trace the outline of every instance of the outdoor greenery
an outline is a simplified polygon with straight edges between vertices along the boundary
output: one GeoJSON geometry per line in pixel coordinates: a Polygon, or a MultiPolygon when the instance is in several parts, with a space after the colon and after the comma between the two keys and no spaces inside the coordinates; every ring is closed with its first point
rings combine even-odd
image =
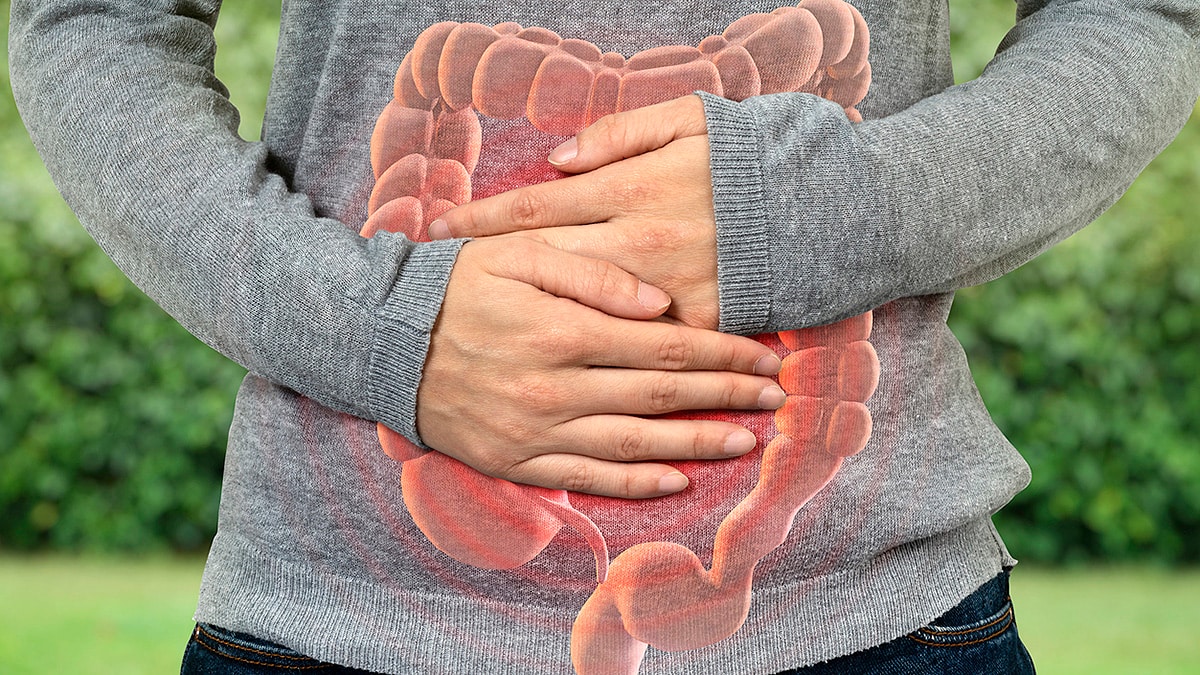
{"type": "MultiPolygon", "coordinates": [[[[1167,563],[1200,563],[1200,389],[1192,383],[1200,368],[1200,219],[1195,206],[1200,187],[1200,115],[1105,217],[1043,257],[997,282],[961,292],[951,322],[966,347],[984,399],[1001,427],[1034,468],[1033,484],[997,517],[1002,531],[1017,557],[1038,561],[1145,560],[1167,563]]],[[[206,547],[215,525],[223,451],[236,388],[244,371],[192,338],[126,280],[89,238],[62,203],[27,138],[11,101],[5,61],[0,106],[0,410],[0,550],[199,550],[206,547]]],[[[219,24],[218,72],[243,114],[242,135],[256,137],[273,55],[278,3],[229,3],[219,24]]],[[[951,2],[958,79],[969,79],[983,67],[1013,19],[1011,0],[951,2]]]]}
{"type": "Polygon", "coordinates": [[[78,675],[159,675],[178,671],[191,628],[203,563],[202,558],[172,559],[155,557],[134,559],[51,557],[28,558],[3,556],[0,562],[0,671],[8,675],[44,675],[54,673],[78,675]]]}
{"type": "MultiPolygon", "coordinates": [[[[45,548],[107,550],[206,549],[214,531],[224,447],[236,389],[245,371],[197,341],[133,286],[90,239],[57,193],[23,129],[12,101],[5,57],[0,90],[0,202],[5,206],[0,215],[0,550],[45,548]]],[[[243,101],[244,133],[257,137],[276,38],[271,3],[230,3],[244,15],[221,23],[221,66],[234,90],[251,94],[243,101]]],[[[1,7],[7,31],[8,2],[1,7]]]]}
{"type": "MultiPolygon", "coordinates": [[[[1200,562],[1200,390],[1193,381],[1200,370],[1200,190],[1200,115],[1195,114],[1177,140],[1151,164],[1120,202],[1095,223],[1046,254],[1000,280],[959,292],[950,323],[967,351],[978,386],[996,422],[1033,468],[1033,483],[995,518],[1004,537],[1019,557],[1038,561],[1125,560],[1200,562]]],[[[982,69],[1012,18],[1012,3],[995,0],[961,7],[952,2],[956,79],[971,79],[982,69]]]]}
{"type": "MultiPolygon", "coordinates": [[[[57,557],[16,558],[0,557],[0,670],[9,675],[41,675],[45,673],[149,675],[176,672],[189,634],[203,560],[197,559],[121,560],[89,557],[81,559],[57,557]]],[[[1040,672],[1056,675],[1200,675],[1200,641],[1195,640],[1195,627],[1200,624],[1200,572],[1141,569],[1077,570],[1067,571],[1018,566],[1014,572],[1012,590],[1019,631],[1040,672]]]]}

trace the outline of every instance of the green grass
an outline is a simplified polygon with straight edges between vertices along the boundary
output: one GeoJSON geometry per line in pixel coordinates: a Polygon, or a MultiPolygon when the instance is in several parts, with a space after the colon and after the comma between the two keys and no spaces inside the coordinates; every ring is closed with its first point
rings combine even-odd
{"type": "Polygon", "coordinates": [[[0,672],[9,675],[68,673],[80,675],[118,673],[130,675],[178,672],[182,654],[191,630],[203,561],[194,559],[85,559],[58,557],[0,557],[0,672]]]}
{"type": "MultiPolygon", "coordinates": [[[[188,635],[203,563],[195,559],[111,559],[48,557],[0,557],[0,673],[11,675],[52,673],[97,674],[176,673],[188,635]]],[[[1021,634],[1043,675],[1200,675],[1200,570],[1114,569],[1051,570],[1021,566],[1014,575],[1013,592],[1021,634]]]]}
{"type": "Polygon", "coordinates": [[[1200,570],[1180,571],[1133,569],[1049,570],[1019,566],[1014,572],[1012,592],[1021,636],[1034,659],[1039,672],[1048,675],[1200,675],[1200,570]]]}

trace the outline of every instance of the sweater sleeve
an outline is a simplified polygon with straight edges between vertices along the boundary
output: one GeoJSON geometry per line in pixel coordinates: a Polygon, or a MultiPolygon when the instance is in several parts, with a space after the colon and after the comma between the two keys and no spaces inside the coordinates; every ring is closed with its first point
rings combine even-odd
{"type": "Polygon", "coordinates": [[[268,170],[267,149],[237,137],[238,115],[213,73],[214,26],[220,1],[140,2],[113,0],[16,0],[12,5],[9,45],[13,92],[26,125],[57,186],[86,229],[129,278],[197,337],[253,372],[337,410],[384,423],[416,442],[415,396],[431,332],[460,242],[417,244],[387,233],[366,240],[339,221],[316,216],[309,198],[289,191],[284,179],[268,170]]]}
{"type": "Polygon", "coordinates": [[[822,324],[859,313],[897,298],[944,292],[994,279],[1012,270],[1090,222],[1118,198],[1150,160],[1172,140],[1188,119],[1200,91],[1200,3],[1184,0],[1046,0],[1018,2],[1018,22],[979,79],[947,89],[891,116],[851,125],[838,105],[807,94],[776,94],[735,102],[704,95],[711,146],[723,330],[748,334],[822,324]]]}

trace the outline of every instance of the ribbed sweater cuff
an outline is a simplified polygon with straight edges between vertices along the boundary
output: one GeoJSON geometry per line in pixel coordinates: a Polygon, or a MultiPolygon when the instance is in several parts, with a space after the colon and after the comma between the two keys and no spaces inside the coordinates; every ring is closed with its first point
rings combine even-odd
{"type": "Polygon", "coordinates": [[[720,314],[719,329],[724,332],[749,335],[762,332],[770,313],[770,254],[760,155],[761,136],[753,119],[745,115],[735,102],[698,91],[704,105],[710,148],[710,162],[717,235],[717,256],[720,314]]]}
{"type": "Polygon", "coordinates": [[[421,441],[416,428],[416,408],[417,392],[429,347],[432,329],[439,314],[452,267],[465,240],[458,239],[426,243],[415,246],[405,262],[388,298],[376,313],[376,329],[370,368],[368,374],[368,401],[375,418],[420,447],[427,447],[421,441]]]}

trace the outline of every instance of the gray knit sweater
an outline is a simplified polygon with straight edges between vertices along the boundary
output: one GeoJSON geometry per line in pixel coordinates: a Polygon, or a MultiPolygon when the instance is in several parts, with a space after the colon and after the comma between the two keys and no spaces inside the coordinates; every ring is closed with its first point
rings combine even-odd
{"type": "MultiPolygon", "coordinates": [[[[743,16],[775,10],[775,1],[473,3],[342,0],[286,2],[261,144],[236,136],[238,116],[212,71],[218,1],[15,0],[9,44],[14,93],[26,124],[60,190],[91,234],[127,275],[195,335],[247,368],[230,433],[219,524],[201,589],[197,619],[272,640],[323,660],[384,672],[553,673],[585,672],[769,673],[868,648],[912,631],[945,611],[1012,561],[989,518],[1029,481],[1028,467],[990,421],[947,320],[954,289],[1001,276],[1082,227],[1113,202],[1186,121],[1200,90],[1200,3],[1183,0],[1018,1],[1016,26],[979,80],[951,87],[946,2],[853,0],[860,18],[833,0],[805,0],[804,9],[725,30],[743,16]],[[470,70],[493,42],[513,51],[501,67],[554,56],[590,84],[589,106],[606,82],[709,82],[730,97],[705,96],[716,212],[722,330],[749,335],[803,329],[873,312],[871,325],[851,318],[837,352],[857,364],[857,393],[838,393],[819,430],[829,445],[766,444],[779,457],[807,457],[791,469],[737,470],[706,498],[655,506],[516,491],[507,508],[439,473],[399,464],[381,451],[376,421],[417,443],[414,404],[428,342],[460,241],[418,243],[386,231],[362,237],[381,167],[372,167],[371,138],[393,98],[433,115],[455,111],[481,138],[482,155],[460,143],[437,160],[483,185],[517,166],[532,166],[570,130],[536,105],[505,122],[506,94],[473,94],[470,70]],[[496,564],[471,556],[527,531],[532,503],[550,533],[527,560],[496,564]],[[802,495],[721,543],[720,529],[738,508],[753,515],[798,490],[802,495]],[[698,562],[688,573],[656,579],[648,570],[673,566],[674,556],[698,562]],[[401,62],[431,64],[450,52],[442,81],[401,62]],[[474,24],[453,51],[447,21],[474,24]],[[832,431],[850,418],[871,423],[867,433],[832,431]],[[661,45],[701,45],[640,58],[633,55],[661,45]],[[782,540],[749,552],[772,526],[782,540]],[[869,71],[858,53],[869,26],[869,71]],[[773,66],[759,57],[768,52],[793,61],[773,66]],[[805,48],[827,54],[806,66],[805,48]]],[[[800,331],[770,342],[801,361],[821,352],[800,331]]],[[[788,419],[767,416],[747,425],[786,440],[788,419]]]]}

